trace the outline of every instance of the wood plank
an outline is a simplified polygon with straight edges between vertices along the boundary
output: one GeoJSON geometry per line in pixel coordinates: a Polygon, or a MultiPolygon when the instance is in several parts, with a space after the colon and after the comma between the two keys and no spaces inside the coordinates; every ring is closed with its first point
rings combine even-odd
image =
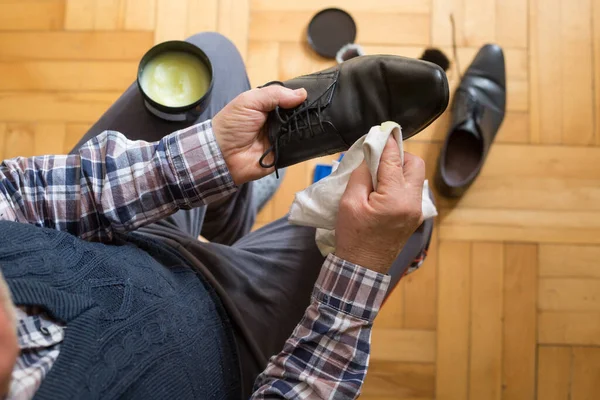
{"type": "Polygon", "coordinates": [[[372,331],[371,355],[371,359],[379,361],[416,362],[431,363],[436,361],[436,331],[414,330],[386,329],[376,329],[372,331]]]}
{"type": "MultiPolygon", "coordinates": [[[[361,394],[361,400],[397,400],[397,397],[393,396],[362,396],[361,394]]],[[[428,398],[418,397],[419,398],[411,397],[403,397],[402,400],[434,400],[436,399],[432,397],[428,398]]]]}
{"type": "Polygon", "coordinates": [[[318,71],[329,67],[335,64],[335,62],[319,56],[306,45],[298,43],[281,43],[279,53],[279,79],[283,81],[294,78],[298,76],[318,71]]]}
{"type": "Polygon", "coordinates": [[[600,244],[600,212],[568,212],[486,209],[470,209],[456,208],[451,210],[447,209],[441,209],[441,214],[440,238],[454,240],[497,241],[515,241],[526,242],[600,244]]]}
{"type": "Polygon", "coordinates": [[[379,361],[374,360],[370,362],[369,369],[360,398],[377,398],[388,397],[391,399],[403,399],[407,398],[414,399],[433,399],[435,388],[435,364],[411,363],[403,363],[379,361]]]}
{"type": "Polygon", "coordinates": [[[5,148],[4,155],[5,159],[9,159],[19,157],[30,157],[35,144],[34,133],[30,126],[26,124],[10,123],[6,125],[5,140],[5,148]]]}
{"type": "Polygon", "coordinates": [[[218,10],[219,4],[218,0],[188,0],[187,20],[186,37],[202,32],[217,31],[218,27],[217,21],[218,19],[218,10]]]}
{"type": "Polygon", "coordinates": [[[65,16],[65,4],[63,0],[30,0],[26,2],[22,0],[5,0],[0,3],[0,30],[8,30],[12,31],[19,30],[59,30],[63,28],[63,23],[65,16]]]}
{"type": "Polygon", "coordinates": [[[66,92],[46,93],[14,92],[0,92],[0,120],[9,121],[37,122],[41,121],[48,122],[95,122],[121,94],[120,92],[66,92]]]}
{"type": "MultiPolygon", "coordinates": [[[[538,8],[538,0],[528,0],[528,35],[529,43],[528,47],[529,59],[530,106],[530,141],[533,143],[541,143],[542,132],[541,131],[541,117],[542,109],[540,103],[540,95],[542,90],[540,86],[541,81],[540,72],[540,44],[539,46],[540,34],[538,8]]],[[[547,50],[543,46],[544,56],[547,50]]]]}
{"type": "Polygon", "coordinates": [[[94,12],[94,30],[122,30],[125,25],[126,0],[96,0],[94,12]]]}
{"type": "MultiPolygon", "coordinates": [[[[219,32],[229,38],[236,46],[245,61],[246,61],[249,35],[250,15],[250,9],[249,0],[219,0],[218,17],[217,24],[219,32]]],[[[275,34],[278,40],[281,40],[279,31],[273,30],[271,34],[275,34]]],[[[271,35],[270,40],[273,40],[273,35],[271,35]]]]}
{"type": "Polygon", "coordinates": [[[409,14],[387,13],[365,13],[356,14],[356,23],[360,28],[357,33],[356,43],[364,44],[390,44],[394,45],[400,43],[407,45],[428,45],[430,42],[430,27],[431,22],[428,14],[409,14]]]}
{"type": "Polygon", "coordinates": [[[406,304],[406,291],[407,281],[405,276],[397,285],[385,300],[374,326],[375,329],[399,329],[406,328],[405,324],[406,304]]]}
{"type": "Polygon", "coordinates": [[[532,28],[532,51],[531,56],[535,61],[535,70],[531,80],[532,90],[536,92],[531,101],[536,110],[536,119],[531,122],[537,126],[532,128],[533,142],[548,143],[560,143],[586,145],[594,143],[594,106],[593,89],[589,83],[593,81],[592,52],[592,36],[590,18],[591,0],[584,0],[576,2],[560,0],[550,0],[546,1],[534,0],[532,4],[533,12],[530,17],[532,28]]]}
{"type": "Polygon", "coordinates": [[[64,25],[65,30],[92,30],[94,27],[94,22],[95,0],[66,0],[65,20],[64,25]]]}
{"type": "Polygon", "coordinates": [[[571,349],[566,347],[554,347],[540,346],[538,354],[538,369],[537,400],[569,400],[571,369],[571,349]]]}
{"type": "Polygon", "coordinates": [[[271,81],[279,79],[279,44],[276,42],[260,42],[250,41],[247,62],[247,70],[248,76],[253,87],[259,86],[271,81]]]}
{"type": "Polygon", "coordinates": [[[436,386],[436,399],[444,400],[466,399],[468,395],[469,359],[469,336],[471,279],[470,275],[471,253],[471,243],[448,241],[440,241],[439,258],[437,344],[436,386]]]}
{"type": "Polygon", "coordinates": [[[487,43],[495,41],[496,29],[496,0],[464,0],[464,13],[463,28],[465,32],[466,45],[471,46],[480,47],[487,43]]]}
{"type": "Polygon", "coordinates": [[[530,53],[531,71],[532,104],[534,108],[532,115],[532,143],[560,143],[562,139],[562,112],[563,88],[562,63],[558,60],[562,59],[561,38],[561,25],[560,4],[561,0],[530,0],[530,18],[529,16],[531,45],[530,53]]]}
{"type": "Polygon", "coordinates": [[[255,225],[258,224],[266,224],[274,220],[273,219],[274,202],[269,200],[259,212],[256,217],[255,225]]]}
{"type": "Polygon", "coordinates": [[[580,0],[576,1],[562,0],[561,5],[561,30],[562,50],[560,60],[562,64],[562,115],[562,142],[566,144],[588,145],[594,143],[594,117],[593,113],[594,107],[593,88],[590,84],[593,80],[593,62],[591,24],[591,0],[580,0]]]}
{"type": "Polygon", "coordinates": [[[600,346],[600,312],[560,311],[542,311],[538,317],[538,341],[542,344],[571,345],[578,345],[587,346],[589,345],[600,346]]]}
{"type": "Polygon", "coordinates": [[[540,309],[544,310],[559,311],[577,310],[578,311],[600,311],[600,280],[596,279],[553,278],[541,278],[539,284],[539,295],[538,300],[540,309]]]}
{"type": "Polygon", "coordinates": [[[154,30],[156,21],[156,0],[125,0],[126,4],[125,9],[125,16],[124,21],[125,29],[130,30],[137,30],[150,31],[154,30]]]}
{"type": "MultiPolygon", "coordinates": [[[[531,210],[596,211],[600,210],[600,177],[594,161],[600,154],[594,155],[596,149],[591,147],[541,146],[506,145],[498,143],[491,150],[480,177],[463,197],[458,202],[441,198],[439,202],[442,207],[477,208],[527,209],[531,210]]],[[[437,161],[433,160],[434,166],[437,161]]]]}
{"type": "Polygon", "coordinates": [[[571,376],[571,395],[570,400],[596,400],[600,391],[600,348],[595,348],[575,347],[573,350],[573,356],[571,376]]]}
{"type": "Polygon", "coordinates": [[[153,45],[153,34],[148,32],[13,32],[11,33],[0,33],[0,61],[43,60],[80,60],[84,61],[103,60],[129,60],[138,62],[145,52],[153,45]]]}
{"type": "Polygon", "coordinates": [[[432,0],[432,14],[431,18],[432,36],[432,45],[437,46],[452,46],[452,26],[450,18],[451,14],[454,18],[455,26],[456,45],[463,48],[466,44],[465,31],[463,28],[463,22],[465,18],[464,0],[432,0]]]}
{"type": "Polygon", "coordinates": [[[469,380],[469,398],[481,400],[492,399],[500,399],[502,391],[502,332],[503,310],[503,261],[504,246],[500,243],[473,243],[472,248],[471,273],[471,314],[469,380]]]}
{"type": "MultiPolygon", "coordinates": [[[[356,22],[360,29],[357,34],[356,42],[363,44],[388,44],[395,45],[399,43],[406,45],[428,45],[430,38],[430,22],[427,15],[421,14],[371,13],[366,12],[355,15],[356,22]]],[[[291,42],[305,42],[307,26],[314,13],[309,11],[286,12],[268,11],[252,11],[249,35],[250,40],[256,40],[269,41],[273,40],[273,32],[277,32],[278,41],[291,42]]]]}
{"type": "Polygon", "coordinates": [[[33,155],[37,156],[42,155],[65,154],[63,145],[66,135],[66,128],[65,123],[40,123],[36,124],[34,132],[34,140],[33,155]]]}
{"type": "Polygon", "coordinates": [[[0,122],[0,160],[2,160],[6,159],[5,154],[6,131],[6,123],[0,122]]]}
{"type": "Polygon", "coordinates": [[[538,177],[549,176],[557,178],[590,179],[600,179],[600,171],[594,167],[600,155],[600,150],[592,147],[543,146],[531,146],[519,145],[497,144],[493,148],[486,162],[482,175],[487,177],[505,174],[523,177],[538,177]]]}
{"type": "Polygon", "coordinates": [[[600,105],[600,1],[596,0],[592,3],[593,13],[593,40],[594,58],[593,62],[594,78],[595,100],[595,144],[600,146],[600,112],[597,110],[600,105]]]}
{"type": "Polygon", "coordinates": [[[474,184],[458,203],[454,200],[441,199],[439,204],[443,207],[456,205],[461,208],[491,208],[514,209],[561,210],[566,211],[577,209],[584,211],[600,211],[600,180],[592,179],[579,179],[544,177],[536,178],[532,177],[504,176],[487,176],[478,180],[474,184]],[[547,195],[553,193],[552,197],[547,195]]]}
{"type": "Polygon", "coordinates": [[[600,279],[600,271],[598,267],[598,263],[600,259],[600,246],[586,246],[572,245],[568,246],[546,245],[540,245],[540,259],[540,277],[588,278],[600,279]]]}
{"type": "Polygon", "coordinates": [[[496,30],[495,34],[496,38],[495,42],[506,48],[518,48],[527,49],[528,43],[528,2],[520,0],[501,0],[496,2],[496,30]]]}
{"type": "Polygon", "coordinates": [[[171,40],[181,40],[185,39],[187,28],[186,23],[181,23],[180,17],[187,14],[187,0],[157,0],[156,21],[155,35],[154,42],[159,43],[171,40]]]}
{"type": "Polygon", "coordinates": [[[306,27],[310,20],[313,14],[310,12],[285,12],[257,11],[251,10],[249,30],[249,40],[273,41],[273,32],[277,32],[277,40],[280,42],[304,42],[306,37],[306,27]]]}
{"type": "Polygon", "coordinates": [[[427,46],[419,46],[377,45],[365,45],[361,47],[363,47],[365,54],[370,55],[382,54],[395,55],[412,58],[420,58],[424,51],[427,46]]]}
{"type": "Polygon", "coordinates": [[[536,331],[537,327],[536,314],[537,260],[537,246],[525,244],[507,244],[505,248],[504,281],[504,298],[503,351],[502,357],[503,369],[503,387],[502,398],[508,400],[530,400],[535,396],[536,350],[536,331]]]}
{"type": "Polygon", "coordinates": [[[63,153],[68,154],[73,148],[87,132],[91,127],[93,123],[67,123],[65,137],[63,143],[63,153]]]}
{"type": "Polygon", "coordinates": [[[507,112],[502,125],[495,139],[495,143],[528,143],[530,139],[530,114],[527,112],[507,112]]]}
{"type": "Polygon", "coordinates": [[[0,90],[30,91],[120,91],[126,89],[136,78],[138,63],[126,61],[122,62],[100,62],[44,61],[28,61],[24,62],[0,62],[0,90]]]}
{"type": "MultiPolygon", "coordinates": [[[[321,9],[329,7],[336,7],[341,8],[350,13],[359,13],[373,11],[373,3],[366,2],[362,0],[307,0],[300,2],[293,2],[274,0],[251,0],[251,9],[258,11],[283,11],[287,12],[298,11],[307,11],[314,12],[321,9]]],[[[377,12],[395,13],[426,14],[431,11],[431,5],[429,0],[379,0],[375,3],[377,12]]]]}
{"type": "Polygon", "coordinates": [[[404,327],[407,329],[427,329],[432,330],[436,328],[437,316],[437,302],[438,248],[439,242],[437,224],[434,223],[434,228],[427,257],[422,266],[416,271],[403,278],[405,284],[404,291],[405,306],[404,313],[404,327]]]}
{"type": "Polygon", "coordinates": [[[527,81],[523,80],[511,80],[509,79],[506,84],[507,95],[506,99],[507,101],[506,108],[508,111],[512,111],[525,112],[529,110],[529,85],[527,81]]]}
{"type": "Polygon", "coordinates": [[[386,299],[375,321],[374,326],[374,330],[397,329],[401,329],[405,327],[404,321],[405,319],[405,309],[406,281],[407,277],[404,277],[398,284],[386,299]]]}

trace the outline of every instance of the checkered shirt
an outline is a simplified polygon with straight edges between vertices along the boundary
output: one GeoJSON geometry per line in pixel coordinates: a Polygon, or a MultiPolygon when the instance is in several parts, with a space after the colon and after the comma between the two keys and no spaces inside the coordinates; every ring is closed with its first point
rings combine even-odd
{"type": "MultiPolygon", "coordinates": [[[[224,197],[236,190],[212,131],[211,121],[207,121],[167,136],[155,143],[128,140],[119,132],[107,131],[86,143],[77,154],[66,156],[47,156],[6,160],[0,167],[0,219],[16,221],[66,231],[85,240],[110,241],[114,233],[131,231],[165,217],[180,209],[196,207],[224,197]]],[[[272,358],[264,372],[258,377],[252,398],[293,398],[352,399],[358,396],[366,373],[369,359],[371,327],[389,285],[390,277],[328,255],[315,285],[310,306],[280,353],[272,358]]],[[[20,356],[14,370],[9,399],[28,399],[32,397],[59,354],[65,328],[37,309],[18,309],[20,356]]]]}

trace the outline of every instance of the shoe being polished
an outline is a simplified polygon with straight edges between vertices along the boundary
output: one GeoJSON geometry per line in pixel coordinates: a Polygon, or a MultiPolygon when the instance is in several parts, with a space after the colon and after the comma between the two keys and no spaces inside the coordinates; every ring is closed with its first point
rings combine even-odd
{"type": "Polygon", "coordinates": [[[491,145],[501,125],[505,114],[506,104],[506,85],[505,62],[502,49],[496,45],[486,45],[478,53],[463,77],[460,85],[455,94],[452,107],[452,121],[450,130],[440,154],[435,182],[440,193],[449,197],[457,197],[462,195],[474,181],[482,167],[491,145]]]}
{"type": "Polygon", "coordinates": [[[268,116],[267,127],[271,146],[260,159],[260,166],[267,168],[274,167],[281,168],[313,158],[346,150],[358,139],[367,133],[371,127],[389,120],[401,124],[404,140],[415,135],[430,124],[446,109],[449,99],[448,83],[445,72],[435,64],[419,60],[393,56],[358,56],[329,69],[283,82],[271,82],[266,85],[279,84],[292,89],[305,88],[308,94],[306,101],[294,109],[276,109],[268,116]]]}

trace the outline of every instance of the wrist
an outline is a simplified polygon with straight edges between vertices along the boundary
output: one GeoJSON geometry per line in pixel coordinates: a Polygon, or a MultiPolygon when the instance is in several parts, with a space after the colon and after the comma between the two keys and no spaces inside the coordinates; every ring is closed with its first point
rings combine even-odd
{"type": "Polygon", "coordinates": [[[387,274],[392,264],[393,260],[388,256],[384,256],[380,254],[372,254],[361,249],[351,250],[341,248],[343,249],[336,249],[334,254],[338,257],[344,260],[381,274],[387,274]]]}

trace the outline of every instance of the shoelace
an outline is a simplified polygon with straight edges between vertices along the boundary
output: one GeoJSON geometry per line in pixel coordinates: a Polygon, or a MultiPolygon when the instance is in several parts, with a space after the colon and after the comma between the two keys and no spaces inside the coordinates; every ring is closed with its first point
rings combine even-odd
{"type": "MultiPolygon", "coordinates": [[[[324,96],[333,91],[337,82],[337,75],[334,80],[323,92],[323,93],[310,103],[306,100],[292,112],[286,116],[286,111],[277,106],[274,111],[281,125],[275,138],[271,140],[271,145],[263,154],[258,161],[262,168],[270,168],[276,165],[279,159],[280,145],[286,138],[290,140],[292,134],[296,134],[301,140],[307,137],[312,138],[317,134],[313,128],[313,124],[311,120],[311,113],[313,113],[321,133],[325,133],[325,129],[323,125],[322,114],[323,107],[321,105],[320,101],[324,96]],[[270,164],[266,164],[264,160],[271,152],[274,154],[273,160],[270,164]]],[[[282,82],[278,81],[272,81],[263,86],[277,84],[284,86],[282,82]]],[[[278,170],[276,169],[276,176],[279,178],[278,170]]]]}

